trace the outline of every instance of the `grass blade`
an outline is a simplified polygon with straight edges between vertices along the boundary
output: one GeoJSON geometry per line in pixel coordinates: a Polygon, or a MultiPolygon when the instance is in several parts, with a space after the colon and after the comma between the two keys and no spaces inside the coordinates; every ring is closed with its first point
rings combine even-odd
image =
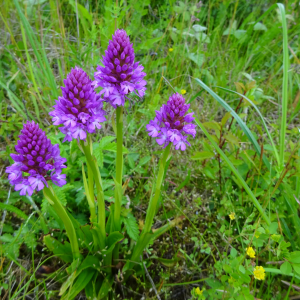
{"type": "Polygon", "coordinates": [[[19,4],[17,0],[13,0],[14,3],[16,7],[20,18],[25,30],[27,36],[29,40],[34,53],[40,65],[40,67],[44,74],[47,79],[49,86],[54,97],[58,97],[58,90],[56,87],[55,79],[51,69],[44,49],[39,43],[28,21],[23,13],[19,4]],[[40,49],[41,53],[37,50],[40,49]]]}
{"type": "Polygon", "coordinates": [[[282,95],[282,115],[281,119],[280,140],[280,168],[283,169],[284,163],[285,136],[286,134],[287,113],[288,95],[288,70],[289,66],[288,45],[288,36],[286,20],[284,4],[278,3],[279,10],[281,17],[282,21],[283,41],[283,72],[282,95]]]}
{"type": "Polygon", "coordinates": [[[201,129],[209,140],[214,148],[219,154],[222,158],[227,164],[239,181],[240,183],[248,194],[253,203],[258,210],[261,216],[266,222],[269,226],[271,222],[258,201],[247,184],[228,158],[215,142],[211,136],[207,131],[205,128],[197,118],[194,119],[197,124],[201,129]]]}
{"type": "MultiPolygon", "coordinates": [[[[27,45],[26,38],[23,26],[21,22],[20,25],[22,36],[24,47],[28,64],[29,69],[31,77],[31,78],[34,88],[35,91],[38,96],[42,106],[45,108],[46,108],[45,104],[41,96],[37,86],[36,81],[34,76],[32,67],[31,63],[31,59],[28,50],[27,45]]],[[[32,99],[34,104],[36,114],[38,119],[40,120],[40,116],[38,107],[36,101],[35,97],[33,95],[32,99]]]]}
{"type": "MultiPolygon", "coordinates": [[[[0,80],[0,87],[1,87],[6,90],[9,98],[13,106],[17,111],[18,112],[27,120],[28,118],[25,112],[24,113],[23,105],[22,101],[16,96],[15,95],[5,84],[5,83],[0,80]]],[[[34,119],[32,115],[29,112],[29,116],[33,119],[34,119]]]]}
{"type": "Polygon", "coordinates": [[[260,112],[260,111],[254,103],[248,98],[244,95],[232,90],[217,86],[216,87],[228,92],[236,94],[245,99],[252,105],[259,115],[263,123],[264,127],[272,145],[274,152],[279,166],[280,162],[280,160],[279,155],[277,149],[275,145],[272,137],[265,122],[264,118],[260,112]]]}
{"type": "MultiPolygon", "coordinates": [[[[257,142],[249,128],[247,126],[234,110],[220,97],[214,92],[205,84],[199,79],[195,78],[196,82],[205,90],[218,102],[234,117],[240,126],[244,133],[245,133],[249,140],[253,145],[255,149],[259,156],[260,158],[261,152],[261,148],[257,142]]],[[[269,162],[265,155],[263,155],[263,161],[266,166],[269,171],[271,167],[269,162]]]]}

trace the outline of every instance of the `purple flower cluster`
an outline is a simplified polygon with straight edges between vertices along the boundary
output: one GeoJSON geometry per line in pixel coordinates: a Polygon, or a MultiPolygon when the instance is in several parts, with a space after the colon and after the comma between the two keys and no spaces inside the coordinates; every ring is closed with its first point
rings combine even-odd
{"type": "Polygon", "coordinates": [[[155,119],[150,121],[150,122],[146,127],[149,132],[149,135],[153,137],[157,137],[156,141],[159,145],[163,145],[165,148],[170,142],[175,145],[175,149],[177,150],[180,148],[183,152],[186,148],[186,145],[191,145],[187,140],[187,135],[192,135],[194,138],[196,134],[196,125],[190,123],[194,120],[193,113],[186,114],[190,106],[190,105],[185,103],[185,100],[183,96],[177,93],[171,96],[166,104],[161,107],[160,111],[156,111],[156,115],[155,119]]]}
{"type": "Polygon", "coordinates": [[[100,129],[101,127],[100,123],[105,121],[105,111],[102,109],[103,105],[103,101],[100,95],[95,93],[94,88],[92,85],[92,81],[86,73],[81,68],[75,67],[68,75],[64,81],[65,87],[61,87],[62,93],[63,96],[58,98],[54,107],[55,110],[49,113],[53,118],[52,120],[54,125],[58,125],[62,124],[65,125],[59,128],[65,135],[64,141],[72,141],[72,139],[77,139],[86,140],[87,133],[94,133],[96,128],[100,129]]]}
{"type": "Polygon", "coordinates": [[[105,101],[109,102],[115,109],[118,106],[124,106],[126,95],[136,90],[138,96],[142,97],[144,95],[146,88],[146,81],[142,79],[145,77],[146,73],[141,71],[145,68],[137,62],[134,62],[135,56],[133,47],[125,30],[121,30],[117,29],[111,40],[110,39],[109,44],[102,61],[104,66],[98,66],[94,75],[95,79],[94,83],[95,87],[102,87],[100,94],[102,94],[105,101]]]}
{"type": "Polygon", "coordinates": [[[63,164],[67,161],[60,156],[59,144],[52,145],[50,140],[49,140],[44,132],[40,129],[38,124],[28,121],[23,127],[17,144],[14,148],[18,154],[10,154],[15,163],[5,169],[8,174],[8,178],[11,184],[15,186],[15,190],[20,190],[20,195],[26,195],[26,192],[30,197],[35,189],[38,191],[43,189],[44,185],[48,186],[47,181],[51,180],[55,185],[62,186],[66,184],[66,175],[61,173],[62,169],[67,167],[63,164]]]}

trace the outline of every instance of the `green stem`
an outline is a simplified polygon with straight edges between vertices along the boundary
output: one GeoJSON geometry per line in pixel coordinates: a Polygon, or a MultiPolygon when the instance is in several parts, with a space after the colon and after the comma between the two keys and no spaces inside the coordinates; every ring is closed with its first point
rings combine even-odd
{"type": "Polygon", "coordinates": [[[96,223],[97,221],[96,211],[94,197],[94,193],[93,186],[90,186],[92,181],[90,176],[94,176],[91,174],[90,175],[91,169],[88,164],[88,169],[89,183],[87,182],[85,172],[83,164],[82,166],[82,173],[84,185],[85,190],[88,203],[90,210],[90,215],[91,213],[90,219],[91,223],[96,223]]]}
{"type": "Polygon", "coordinates": [[[87,164],[88,174],[88,188],[91,201],[94,203],[94,178],[93,174],[92,169],[89,165],[90,164],[87,164]]]}
{"type": "MultiPolygon", "coordinates": [[[[115,191],[115,202],[114,209],[113,226],[112,227],[114,231],[121,231],[121,222],[120,218],[121,214],[122,190],[122,186],[123,164],[123,107],[119,106],[116,110],[117,140],[117,147],[116,168],[115,191]]],[[[119,257],[119,245],[118,243],[113,251],[113,260],[116,261],[119,257]]]]}
{"type": "Polygon", "coordinates": [[[98,223],[100,231],[100,240],[101,244],[100,245],[101,249],[105,249],[105,240],[106,236],[105,227],[105,208],[104,195],[102,187],[102,181],[101,176],[98,165],[96,160],[92,155],[92,145],[88,138],[87,137],[87,142],[81,141],[80,140],[80,144],[86,157],[88,165],[88,168],[90,168],[93,174],[93,179],[94,177],[97,191],[98,213],[98,223]]]}
{"type": "Polygon", "coordinates": [[[72,222],[67,213],[65,209],[58,199],[52,187],[49,184],[49,189],[48,187],[44,187],[43,192],[45,197],[49,202],[52,206],[59,217],[63,222],[70,242],[74,260],[80,258],[79,248],[76,233],[72,222]]]}
{"type": "MultiPolygon", "coordinates": [[[[160,196],[162,183],[163,181],[167,159],[170,152],[171,142],[165,149],[160,159],[159,164],[159,169],[157,177],[155,189],[155,193],[153,197],[151,197],[146,216],[145,226],[136,244],[131,257],[130,261],[127,262],[123,269],[125,271],[132,269],[134,267],[134,263],[139,261],[140,256],[149,243],[151,239],[155,239],[176,224],[175,222],[171,222],[167,225],[166,225],[159,229],[156,233],[152,234],[150,232],[152,224],[156,210],[158,201],[160,196]]],[[[129,273],[124,274],[124,279],[125,281],[129,278],[129,273]]]]}
{"type": "Polygon", "coordinates": [[[147,212],[145,224],[143,231],[144,233],[149,232],[150,232],[153,220],[156,210],[158,200],[160,195],[162,182],[163,181],[165,166],[166,166],[166,162],[170,152],[171,142],[165,149],[163,154],[159,162],[159,169],[156,184],[154,197],[151,198],[150,201],[147,212]]]}
{"type": "Polygon", "coordinates": [[[122,184],[123,162],[123,108],[124,107],[120,106],[116,108],[117,141],[117,147],[116,168],[116,178],[115,197],[114,218],[115,230],[120,232],[121,228],[120,216],[121,212],[122,184]]]}
{"type": "Polygon", "coordinates": [[[282,114],[281,118],[280,139],[280,166],[281,170],[283,169],[284,165],[284,155],[286,139],[285,140],[287,116],[288,96],[288,74],[289,64],[288,41],[288,33],[286,20],[285,9],[284,5],[278,2],[278,6],[282,21],[283,41],[283,71],[282,94],[282,114]]]}

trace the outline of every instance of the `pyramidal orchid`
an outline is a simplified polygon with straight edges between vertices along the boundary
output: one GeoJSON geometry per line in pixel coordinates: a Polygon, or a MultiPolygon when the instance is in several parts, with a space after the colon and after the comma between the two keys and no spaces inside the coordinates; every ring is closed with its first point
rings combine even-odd
{"type": "Polygon", "coordinates": [[[80,67],[76,67],[66,76],[68,78],[64,80],[65,87],[61,87],[62,93],[62,97],[59,97],[54,106],[54,111],[49,113],[53,118],[52,120],[54,125],[64,125],[59,128],[65,135],[64,141],[72,141],[72,139],[86,140],[87,133],[95,133],[96,128],[101,129],[101,123],[105,121],[105,112],[103,109],[103,101],[100,95],[95,93],[92,81],[86,73],[80,67]]]}
{"type": "Polygon", "coordinates": [[[191,104],[185,104],[185,98],[178,93],[174,93],[169,99],[167,103],[163,105],[159,111],[156,111],[156,115],[155,119],[150,121],[146,128],[150,136],[158,138],[155,140],[159,145],[163,145],[164,149],[170,142],[174,144],[176,150],[181,149],[183,152],[186,148],[186,145],[190,145],[187,139],[187,135],[191,135],[195,138],[196,132],[195,127],[197,126],[191,123],[194,120],[193,113],[186,114],[191,104]]]}
{"type": "Polygon", "coordinates": [[[66,175],[61,174],[62,169],[67,167],[63,164],[67,161],[60,156],[59,144],[52,145],[50,140],[46,136],[45,132],[40,129],[38,124],[33,121],[28,121],[23,127],[16,146],[15,147],[17,154],[11,154],[11,158],[16,162],[14,164],[6,168],[6,173],[9,173],[8,178],[11,184],[15,186],[15,190],[20,191],[20,195],[27,195],[31,196],[34,190],[40,191],[46,186],[48,186],[47,181],[52,181],[55,185],[62,186],[66,184],[66,175]]]}
{"type": "Polygon", "coordinates": [[[134,62],[135,56],[133,47],[125,30],[119,28],[112,37],[112,40],[109,41],[109,44],[102,61],[103,66],[98,65],[97,70],[94,75],[95,79],[94,83],[95,87],[102,87],[100,94],[102,94],[105,101],[109,102],[115,109],[118,106],[124,106],[126,95],[136,90],[136,94],[141,97],[144,96],[146,82],[143,78],[147,75],[143,71],[144,67],[138,62],[134,62]]]}

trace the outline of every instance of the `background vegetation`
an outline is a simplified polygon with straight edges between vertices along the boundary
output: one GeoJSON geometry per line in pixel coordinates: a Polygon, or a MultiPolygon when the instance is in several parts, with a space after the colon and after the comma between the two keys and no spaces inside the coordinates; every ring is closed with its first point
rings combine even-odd
{"type": "MultiPolygon", "coordinates": [[[[156,111],[174,91],[183,93],[198,119],[198,132],[187,152],[173,151],[173,158],[169,166],[154,228],[170,221],[178,223],[176,227],[164,235],[146,250],[144,257],[146,265],[145,272],[138,274],[125,285],[116,277],[115,298],[128,299],[300,299],[299,204],[300,185],[299,154],[300,65],[299,52],[300,9],[299,1],[285,1],[284,6],[272,1],[219,1],[129,0],[125,1],[81,0],[2,1],[0,16],[0,209],[2,220],[0,227],[0,294],[3,299],[59,299],[59,290],[66,276],[65,266],[43,247],[43,236],[49,234],[64,239],[62,223],[40,193],[23,198],[9,186],[4,169],[11,163],[9,154],[13,152],[22,124],[27,120],[36,120],[55,144],[59,142],[62,155],[68,159],[67,177],[69,184],[55,190],[62,202],[82,225],[88,223],[88,211],[81,176],[81,166],[85,159],[74,142],[62,145],[62,136],[52,124],[48,113],[60,93],[60,86],[70,69],[76,65],[82,67],[91,77],[99,63],[117,24],[128,32],[133,43],[137,59],[144,65],[148,83],[146,95],[140,102],[127,104],[124,141],[126,148],[124,172],[126,176],[124,201],[129,204],[123,214],[124,227],[130,237],[136,236],[143,224],[160,147],[145,133],[145,127],[156,111]],[[265,281],[259,281],[253,277],[253,266],[263,266],[266,272],[265,281]],[[255,249],[255,259],[247,256],[247,247],[255,249]],[[257,203],[263,208],[259,212],[257,203]]],[[[113,174],[116,149],[114,130],[108,122],[95,139],[94,152],[101,168],[107,204],[113,200],[114,192],[113,174]]],[[[121,246],[124,253],[130,248],[126,239],[121,246]]],[[[112,110],[107,106],[110,120],[114,118],[112,110]]]]}

